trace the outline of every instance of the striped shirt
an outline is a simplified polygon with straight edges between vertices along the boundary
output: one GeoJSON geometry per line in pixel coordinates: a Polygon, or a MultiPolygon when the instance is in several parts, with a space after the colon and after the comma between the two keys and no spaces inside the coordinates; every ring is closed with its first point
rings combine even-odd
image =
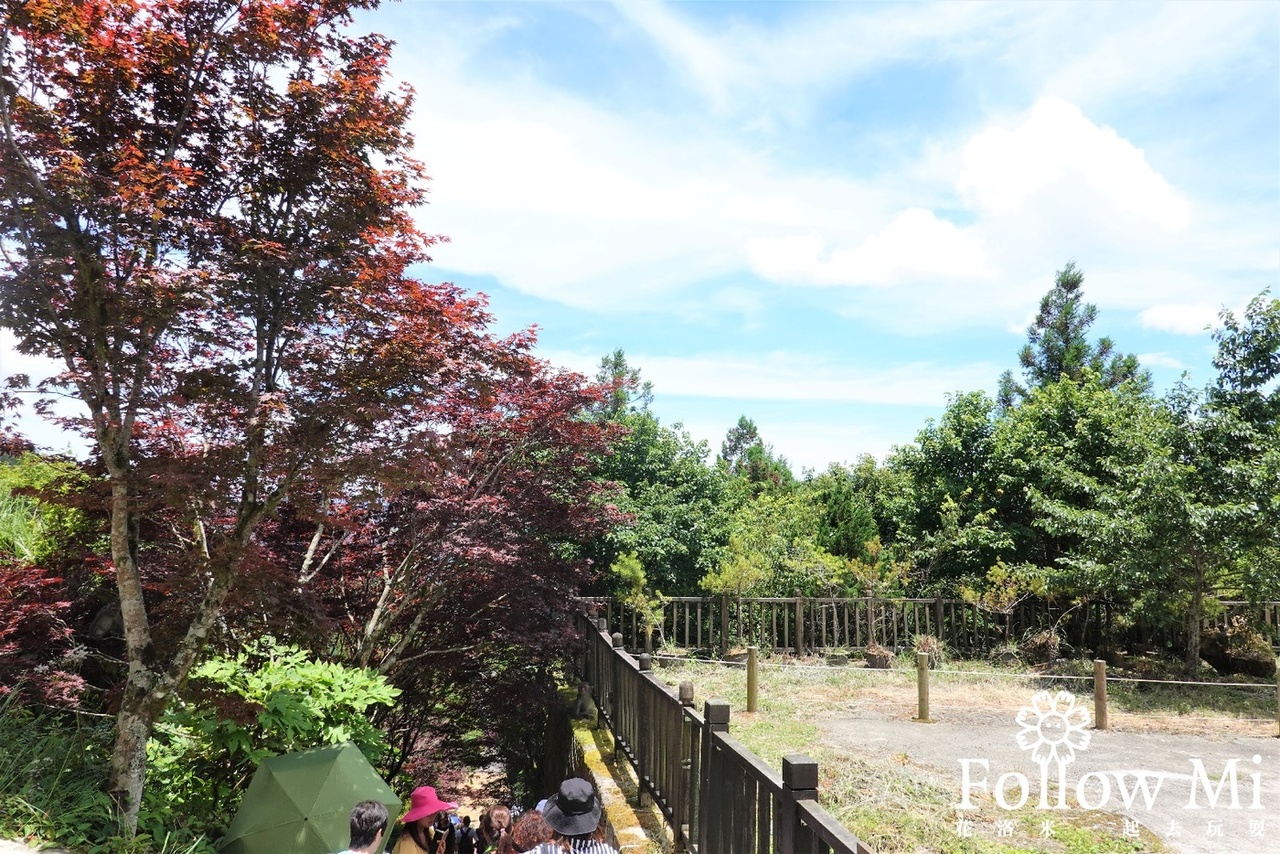
{"type": "MultiPolygon", "coordinates": [[[[578,839],[568,839],[569,851],[573,854],[618,854],[617,850],[605,843],[592,840],[578,839]]],[[[544,843],[528,852],[528,854],[564,854],[564,850],[557,843],[544,843]]]]}

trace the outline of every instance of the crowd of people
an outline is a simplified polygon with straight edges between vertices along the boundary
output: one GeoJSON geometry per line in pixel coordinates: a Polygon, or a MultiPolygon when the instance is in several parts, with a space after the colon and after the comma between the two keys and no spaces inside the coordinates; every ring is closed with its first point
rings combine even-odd
{"type": "MultiPolygon", "coordinates": [[[[557,792],[531,809],[515,813],[506,806],[494,806],[486,810],[474,828],[470,816],[457,817],[458,804],[442,800],[432,786],[422,786],[412,791],[409,808],[391,835],[385,850],[393,854],[574,854],[618,854],[617,850],[606,843],[601,800],[590,782],[581,778],[569,778],[562,783],[557,792]]],[[[366,800],[356,805],[350,814],[350,845],[342,854],[374,854],[381,849],[388,832],[389,814],[384,804],[366,800]]]]}

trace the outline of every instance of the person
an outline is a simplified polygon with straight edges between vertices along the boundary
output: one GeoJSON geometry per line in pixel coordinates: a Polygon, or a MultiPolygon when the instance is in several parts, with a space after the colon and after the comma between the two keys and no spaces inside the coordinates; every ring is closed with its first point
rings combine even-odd
{"type": "Polygon", "coordinates": [[[616,849],[605,843],[605,833],[602,818],[603,811],[601,802],[590,782],[581,778],[571,778],[562,782],[557,793],[549,798],[543,809],[543,819],[552,831],[552,838],[533,849],[534,854],[561,854],[566,851],[575,854],[618,854],[616,849]]]}
{"type": "MultiPolygon", "coordinates": [[[[410,810],[401,818],[401,832],[392,850],[392,854],[437,854],[436,848],[443,841],[436,837],[433,827],[438,816],[444,815],[447,822],[448,813],[457,808],[457,804],[444,801],[438,797],[435,788],[428,786],[420,786],[412,792],[410,800],[410,810]]],[[[448,854],[454,854],[451,848],[448,854]]]]}
{"type": "Polygon", "coordinates": [[[512,825],[511,832],[503,837],[498,848],[498,854],[522,854],[533,850],[540,844],[551,841],[553,832],[539,810],[530,810],[521,814],[512,825]]]}
{"type": "Polygon", "coordinates": [[[476,830],[471,825],[471,816],[463,816],[461,820],[461,825],[458,829],[458,836],[457,854],[478,854],[478,850],[479,842],[476,830]]]}
{"type": "Polygon", "coordinates": [[[385,834],[389,817],[386,806],[376,801],[361,801],[352,809],[349,820],[350,832],[349,847],[341,854],[371,854],[379,848],[385,834]]]}
{"type": "Polygon", "coordinates": [[[498,805],[489,808],[482,815],[480,823],[479,834],[482,852],[491,852],[497,850],[503,837],[509,832],[511,824],[511,816],[509,807],[498,805]]]}
{"type": "Polygon", "coordinates": [[[452,818],[446,810],[437,814],[431,828],[432,854],[456,854],[456,847],[457,839],[452,818]]]}

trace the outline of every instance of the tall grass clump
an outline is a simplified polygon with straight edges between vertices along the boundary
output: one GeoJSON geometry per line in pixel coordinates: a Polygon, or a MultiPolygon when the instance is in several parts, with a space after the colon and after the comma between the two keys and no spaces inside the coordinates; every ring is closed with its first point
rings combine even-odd
{"type": "Polygon", "coordinates": [[[112,805],[105,793],[111,737],[109,719],[95,720],[68,713],[37,713],[19,703],[15,691],[0,699],[0,835],[41,843],[54,842],[65,847],[94,849],[116,834],[112,805]]]}
{"type": "Polygon", "coordinates": [[[139,819],[144,831],[133,837],[122,836],[113,805],[105,793],[113,733],[111,717],[52,710],[38,711],[21,704],[16,690],[0,697],[0,838],[23,840],[37,847],[52,845],[93,854],[210,854],[213,850],[206,836],[160,829],[169,812],[156,802],[165,800],[162,792],[150,791],[139,819]]]}

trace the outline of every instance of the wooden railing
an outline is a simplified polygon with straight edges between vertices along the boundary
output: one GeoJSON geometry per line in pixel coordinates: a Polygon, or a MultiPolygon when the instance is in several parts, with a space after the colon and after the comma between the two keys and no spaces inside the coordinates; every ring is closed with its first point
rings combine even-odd
{"type": "Polygon", "coordinates": [[[610,727],[618,750],[636,770],[641,798],[651,798],[665,818],[679,848],[699,854],[874,854],[817,803],[818,765],[800,753],[784,757],[781,776],[729,734],[730,709],[726,702],[708,701],[701,716],[693,708],[693,684],[685,682],[675,694],[650,672],[650,655],[631,656],[622,649],[622,635],[609,633],[607,620],[579,616],[579,627],[585,640],[579,673],[591,684],[600,724],[610,727]]]}
{"type": "MultiPolygon", "coordinates": [[[[1053,606],[1041,600],[1025,600],[1005,613],[996,613],[965,600],[940,598],[744,598],[716,597],[670,597],[665,600],[661,619],[649,637],[638,611],[607,598],[585,600],[603,613],[613,631],[621,631],[626,649],[647,650],[662,642],[724,656],[734,649],[754,645],[761,649],[799,654],[836,648],[861,649],[874,642],[897,651],[910,648],[916,635],[932,635],[954,650],[963,652],[986,651],[1005,643],[1020,641],[1028,633],[1056,626],[1071,644],[1092,649],[1111,644],[1161,646],[1174,641],[1169,630],[1137,624],[1117,629],[1112,603],[1097,601],[1071,606],[1053,606]]],[[[1205,628],[1223,624],[1233,615],[1244,614],[1270,635],[1273,644],[1280,651],[1280,602],[1253,604],[1228,600],[1221,615],[1204,620],[1205,628]]]]}

